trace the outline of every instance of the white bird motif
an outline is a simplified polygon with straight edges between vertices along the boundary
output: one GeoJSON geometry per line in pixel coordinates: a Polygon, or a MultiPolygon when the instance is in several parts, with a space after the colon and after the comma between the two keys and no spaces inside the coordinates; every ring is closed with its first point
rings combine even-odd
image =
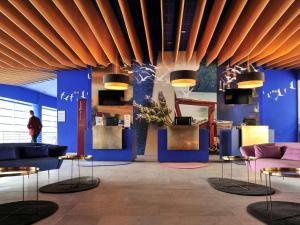
{"type": "Polygon", "coordinates": [[[183,89],[180,89],[181,94],[182,92],[182,97],[185,98],[189,97],[192,92],[194,89],[195,88],[188,89],[186,90],[185,88],[181,88],[183,89]]]}
{"type": "Polygon", "coordinates": [[[135,79],[136,79],[138,84],[140,84],[150,79],[153,80],[153,77],[150,75],[144,77],[140,74],[138,74],[140,78],[139,80],[136,76],[135,79]]]}
{"type": "Polygon", "coordinates": [[[91,79],[91,74],[89,72],[87,75],[88,80],[89,79],[91,79]]]}
{"type": "Polygon", "coordinates": [[[296,89],[294,86],[294,84],[292,80],[290,83],[290,89],[296,89]]]}
{"type": "Polygon", "coordinates": [[[280,97],[284,96],[281,92],[280,87],[277,91],[278,95],[278,97],[280,97]]]}
{"type": "Polygon", "coordinates": [[[80,97],[85,99],[86,98],[85,93],[85,91],[82,91],[81,95],[82,96],[80,97]]]}
{"type": "Polygon", "coordinates": [[[285,87],[284,89],[284,93],[287,93],[287,89],[285,87]]]}
{"type": "Polygon", "coordinates": [[[65,94],[65,92],[62,92],[60,96],[61,100],[62,100],[65,94]]]}
{"type": "Polygon", "coordinates": [[[267,96],[269,98],[271,98],[270,93],[268,93],[267,96]]]}
{"type": "Polygon", "coordinates": [[[68,101],[69,97],[69,95],[68,95],[63,99],[66,101],[68,101]]]}
{"type": "Polygon", "coordinates": [[[73,92],[70,96],[70,101],[72,102],[74,97],[73,92]]]}

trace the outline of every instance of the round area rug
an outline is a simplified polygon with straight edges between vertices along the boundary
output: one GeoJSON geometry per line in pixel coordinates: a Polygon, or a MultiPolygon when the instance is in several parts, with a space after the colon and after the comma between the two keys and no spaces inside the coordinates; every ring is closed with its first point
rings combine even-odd
{"type": "Polygon", "coordinates": [[[207,163],[160,163],[160,166],[165,168],[182,169],[197,169],[205,167],[209,166],[208,165],[207,163]]]}
{"type": "Polygon", "coordinates": [[[50,184],[39,188],[39,191],[43,193],[51,193],[55,194],[70,193],[78,192],[88,190],[94,188],[96,188],[100,183],[100,179],[95,177],[93,178],[89,176],[85,176],[83,177],[70,179],[50,184]]]}
{"type": "MultiPolygon", "coordinates": [[[[208,178],[208,183],[216,190],[232,194],[250,196],[263,196],[267,194],[265,193],[270,193],[270,191],[263,185],[253,183],[249,183],[245,181],[236,180],[232,179],[224,178],[208,178]]],[[[272,194],[276,193],[274,189],[272,189],[271,194],[272,194]]]]}
{"type": "Polygon", "coordinates": [[[299,225],[300,223],[300,203],[289,202],[277,201],[272,201],[272,219],[271,221],[270,213],[270,211],[268,215],[267,207],[267,203],[264,201],[260,202],[258,202],[250,204],[247,208],[248,213],[249,213],[256,218],[261,221],[267,224],[278,225],[299,225]]]}
{"type": "Polygon", "coordinates": [[[19,202],[14,202],[2,204],[0,206],[0,224],[3,225],[27,225],[32,224],[52,215],[53,214],[57,211],[58,207],[58,206],[55,202],[47,201],[17,201],[19,202]]]}
{"type": "MultiPolygon", "coordinates": [[[[114,161],[94,161],[93,164],[93,166],[115,166],[128,165],[132,163],[130,162],[114,161]]],[[[80,164],[81,167],[92,167],[92,162],[90,161],[81,161],[80,164]]]]}

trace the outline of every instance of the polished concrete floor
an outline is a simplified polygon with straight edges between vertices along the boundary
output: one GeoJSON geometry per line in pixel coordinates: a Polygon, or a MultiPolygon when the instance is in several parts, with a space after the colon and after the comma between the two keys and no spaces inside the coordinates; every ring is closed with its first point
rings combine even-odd
{"type": "MultiPolygon", "coordinates": [[[[83,192],[70,194],[39,194],[40,199],[54,201],[59,204],[59,210],[52,216],[37,223],[39,225],[213,225],[251,225],[262,224],[246,212],[246,206],[253,202],[265,200],[265,197],[238,196],[220,192],[212,189],[206,181],[207,177],[217,177],[221,175],[221,164],[213,160],[207,168],[184,170],[161,168],[158,162],[136,162],[129,165],[105,167],[95,167],[94,174],[102,180],[98,188],[83,192]]],[[[273,196],[273,200],[280,200],[300,202],[300,179],[290,179],[273,178],[273,186],[279,191],[273,196]]],[[[11,178],[0,178],[0,203],[22,200],[22,177],[13,177],[11,178]]],[[[35,199],[35,176],[25,177],[26,199],[35,199]]],[[[245,179],[247,174],[244,165],[234,165],[234,178],[245,179]]],[[[70,163],[65,161],[60,171],[62,178],[68,178],[70,174],[70,163]]],[[[41,185],[48,184],[48,177],[47,172],[41,172],[39,176],[41,185]]],[[[57,178],[57,171],[51,171],[50,182],[55,182],[57,178]]],[[[90,175],[90,168],[82,168],[82,175],[90,175]]],[[[225,174],[229,174],[230,166],[225,164],[225,174]]]]}

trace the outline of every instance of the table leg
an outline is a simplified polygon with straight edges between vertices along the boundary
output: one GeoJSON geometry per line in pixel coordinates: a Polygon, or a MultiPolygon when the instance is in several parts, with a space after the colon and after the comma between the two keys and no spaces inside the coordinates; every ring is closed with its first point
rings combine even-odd
{"type": "Polygon", "coordinates": [[[255,162],[255,185],[256,183],[256,172],[257,174],[256,167],[256,159],[255,162]]]}
{"type": "Polygon", "coordinates": [[[24,195],[25,191],[25,187],[24,180],[24,174],[22,177],[23,182],[22,189],[23,193],[22,198],[24,202],[25,200],[25,193],[24,195]]]}
{"type": "MultiPolygon", "coordinates": [[[[39,199],[39,195],[38,197],[39,188],[38,190],[39,186],[38,183],[39,179],[38,178],[39,173],[37,170],[36,179],[36,196],[37,202],[39,199]]],[[[49,172],[49,171],[48,170],[48,172],[49,172]]]]}
{"type": "Polygon", "coordinates": [[[224,177],[224,161],[222,159],[222,180],[224,177]]]}
{"type": "Polygon", "coordinates": [[[250,164],[251,163],[247,162],[249,163],[247,167],[246,165],[247,170],[248,184],[249,187],[250,181],[249,168],[250,164]]]}
{"type": "Polygon", "coordinates": [[[231,167],[231,175],[230,176],[232,181],[232,170],[233,164],[232,166],[232,161],[230,161],[231,167]]]}
{"type": "Polygon", "coordinates": [[[71,161],[71,186],[73,183],[73,158],[71,161]]]}
{"type": "Polygon", "coordinates": [[[78,168],[79,180],[79,184],[80,186],[80,182],[81,176],[80,171],[79,158],[78,161],[78,168]]]}
{"type": "Polygon", "coordinates": [[[93,177],[93,169],[94,171],[93,164],[93,156],[92,158],[92,185],[94,183],[93,180],[94,182],[93,177]]]}
{"type": "Polygon", "coordinates": [[[271,191],[272,189],[271,182],[271,178],[270,174],[268,178],[269,180],[269,192],[270,204],[270,208],[271,220],[273,220],[272,207],[272,195],[271,191]]]}
{"type": "Polygon", "coordinates": [[[269,209],[268,194],[268,186],[267,179],[267,175],[265,175],[265,183],[266,195],[266,199],[267,213],[268,217],[269,215],[269,209]]]}

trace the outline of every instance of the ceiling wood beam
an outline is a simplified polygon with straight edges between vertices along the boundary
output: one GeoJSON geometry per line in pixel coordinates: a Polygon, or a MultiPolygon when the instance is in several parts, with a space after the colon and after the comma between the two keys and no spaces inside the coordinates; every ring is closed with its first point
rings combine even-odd
{"type": "Polygon", "coordinates": [[[269,67],[277,67],[281,65],[287,64],[293,62],[297,60],[300,60],[300,51],[299,54],[286,60],[276,63],[270,64],[271,63],[266,64],[267,69],[269,67]]]}
{"type": "Polygon", "coordinates": [[[244,58],[247,54],[248,56],[252,51],[262,39],[271,29],[277,22],[280,18],[288,9],[292,4],[295,0],[282,0],[280,1],[270,1],[259,18],[257,20],[250,31],[245,38],[235,53],[230,59],[230,63],[234,65],[244,58]]]}
{"type": "Polygon", "coordinates": [[[295,64],[287,67],[285,68],[289,69],[299,69],[300,67],[300,61],[297,61],[299,62],[295,64]]]}
{"type": "Polygon", "coordinates": [[[31,62],[37,66],[42,68],[53,69],[57,69],[57,67],[51,66],[46,63],[34,54],[29,50],[19,43],[17,42],[11,37],[1,30],[0,31],[0,43],[6,47],[13,51],[17,54],[22,56],[22,57],[27,59],[31,62]]]}
{"type": "Polygon", "coordinates": [[[300,64],[300,59],[299,58],[289,63],[281,64],[280,63],[280,67],[284,68],[288,68],[293,67],[300,64]]]}
{"type": "Polygon", "coordinates": [[[232,1],[230,4],[229,8],[226,13],[225,17],[224,22],[220,21],[222,26],[219,26],[218,30],[216,31],[216,35],[213,39],[213,44],[211,48],[209,48],[207,52],[206,63],[207,66],[213,62],[217,57],[226,41],[231,32],[247,2],[247,0],[241,0],[237,1],[232,1]]]}
{"type": "Polygon", "coordinates": [[[267,5],[269,1],[270,0],[252,0],[247,2],[247,4],[244,11],[243,12],[243,16],[239,18],[239,19],[233,30],[226,41],[219,55],[218,56],[218,65],[222,64],[232,56],[236,51],[250,30],[267,5]]]}
{"type": "Polygon", "coordinates": [[[257,65],[259,66],[263,64],[265,64],[275,59],[279,58],[284,55],[287,54],[295,48],[300,44],[300,29],[295,33],[285,42],[272,54],[260,60],[256,61],[257,65]]]}
{"type": "Polygon", "coordinates": [[[145,0],[140,0],[142,14],[144,27],[145,29],[146,38],[148,50],[149,59],[151,64],[154,64],[153,55],[152,43],[151,39],[149,23],[148,22],[148,15],[147,11],[146,2],[145,0]]]}
{"type": "Polygon", "coordinates": [[[86,67],[86,66],[71,49],[64,41],[56,32],[52,27],[39,13],[28,1],[10,0],[9,0],[14,6],[14,7],[22,13],[38,30],[44,34],[46,38],[56,46],[72,63],[80,67],[86,67]]]}
{"type": "Polygon", "coordinates": [[[196,56],[197,64],[200,64],[206,53],[208,47],[213,36],[215,30],[219,21],[221,15],[226,2],[226,0],[217,0],[219,1],[215,1],[209,16],[208,21],[205,28],[204,33],[201,39],[198,47],[196,56]]]}
{"type": "Polygon", "coordinates": [[[1,44],[0,45],[0,52],[5,55],[21,64],[29,68],[34,68],[38,69],[39,67],[30,62],[29,60],[16,53],[10,49],[5,46],[1,44]]]}
{"type": "MultiPolygon", "coordinates": [[[[193,55],[195,46],[199,31],[200,25],[202,20],[203,14],[205,8],[206,2],[206,0],[198,0],[197,3],[194,15],[194,19],[193,20],[187,45],[186,56],[187,61],[188,63],[191,59],[193,55]]],[[[216,5],[217,3],[213,4],[216,5]]]]}
{"type": "Polygon", "coordinates": [[[133,19],[131,13],[130,8],[128,4],[127,0],[118,0],[119,5],[121,10],[122,15],[124,20],[128,35],[135,58],[138,63],[141,64],[143,63],[143,54],[138,36],[135,28],[133,19]]]}
{"type": "Polygon", "coordinates": [[[180,4],[178,16],[177,29],[175,44],[174,55],[174,59],[175,65],[178,57],[178,55],[179,50],[181,35],[182,24],[183,18],[183,14],[184,10],[185,0],[180,0],[180,4]]]}
{"type": "Polygon", "coordinates": [[[267,48],[266,48],[259,54],[252,58],[250,58],[250,63],[256,62],[272,54],[277,51],[280,47],[284,43],[292,36],[296,33],[299,28],[300,30],[300,15],[298,15],[274,40],[269,43],[267,48]]]}
{"type": "Polygon", "coordinates": [[[110,62],[106,56],[104,52],[99,43],[95,37],[89,26],[77,7],[73,0],[63,0],[65,1],[57,0],[52,0],[56,6],[64,16],[66,19],[71,25],[76,32],[84,43],[93,57],[99,65],[103,65],[107,66],[110,62]]]}
{"type": "Polygon", "coordinates": [[[64,54],[59,51],[56,46],[52,43],[35,27],[15,8],[7,1],[0,1],[0,11],[14,23],[21,29],[37,43],[46,51],[50,53],[57,61],[63,65],[70,67],[74,67],[75,65],[69,61],[69,60],[64,54]]]}
{"type": "Polygon", "coordinates": [[[18,27],[6,17],[1,13],[0,14],[0,29],[6,33],[30,51],[49,65],[60,68],[66,68],[66,67],[62,65],[47,52],[34,41],[25,33],[18,27]]]}
{"type": "Polygon", "coordinates": [[[120,63],[118,55],[118,51],[116,47],[108,29],[106,26],[105,22],[95,7],[92,1],[80,0],[76,0],[74,1],[82,15],[85,19],[96,38],[106,55],[110,62],[114,64],[115,65],[120,66],[120,63]]]}
{"type": "Polygon", "coordinates": [[[110,3],[110,1],[104,0],[96,0],[98,6],[105,22],[110,33],[119,52],[122,59],[127,65],[131,65],[131,55],[130,50],[126,41],[125,37],[119,24],[116,16],[110,3]]]}
{"type": "Polygon", "coordinates": [[[85,64],[93,66],[97,66],[97,63],[89,51],[76,32],[68,22],[64,16],[57,8],[52,1],[42,0],[30,0],[31,4],[38,10],[47,21],[56,31],[61,37],[72,49],[85,64]]]}
{"type": "Polygon", "coordinates": [[[295,57],[296,56],[300,56],[300,45],[299,45],[287,54],[283,56],[269,62],[268,65],[271,66],[274,64],[280,63],[290,60],[290,59],[295,57]]]}
{"type": "Polygon", "coordinates": [[[1,52],[0,53],[0,57],[1,61],[5,63],[14,68],[29,68],[24,65],[9,57],[1,52]]]}
{"type": "MultiPolygon", "coordinates": [[[[293,22],[294,19],[299,15],[300,5],[300,1],[295,1],[289,8],[286,12],[272,28],[267,34],[252,51],[250,54],[250,60],[256,56],[262,53],[279,35],[286,29],[289,24],[293,22]]],[[[245,62],[247,60],[241,60],[239,63],[245,62]]]]}

